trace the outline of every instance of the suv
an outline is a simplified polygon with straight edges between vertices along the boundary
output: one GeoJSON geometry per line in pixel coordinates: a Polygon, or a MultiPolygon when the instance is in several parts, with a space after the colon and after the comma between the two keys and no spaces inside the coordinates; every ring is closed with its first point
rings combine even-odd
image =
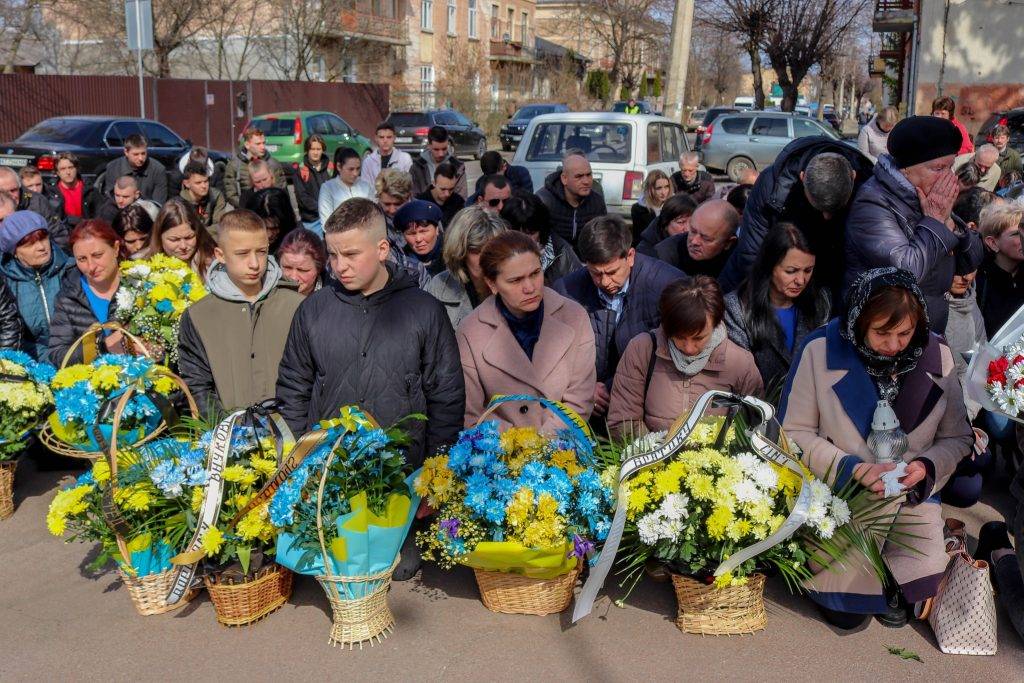
{"type": "Polygon", "coordinates": [[[474,159],[479,159],[487,150],[486,134],[479,126],[457,111],[451,110],[430,110],[415,112],[392,112],[386,120],[396,128],[396,147],[411,153],[419,153],[427,144],[427,133],[432,126],[440,126],[448,131],[452,144],[451,154],[456,155],[472,155],[474,159]]]}
{"type": "Polygon", "coordinates": [[[659,169],[670,175],[676,171],[680,154],[688,150],[684,129],[680,124],[660,116],[602,112],[569,112],[536,116],[529,124],[511,163],[529,169],[535,190],[543,187],[546,177],[560,167],[563,154],[568,150],[576,148],[585,152],[591,162],[594,178],[600,184],[608,211],[628,218],[633,204],[642,196],[644,179],[650,170],[659,169]]]}
{"type": "Polygon", "coordinates": [[[998,125],[1008,126],[1010,133],[1009,146],[1019,151],[1024,150],[1024,108],[993,112],[982,125],[975,137],[975,144],[978,145],[992,142],[992,131],[998,125]]]}
{"type": "Polygon", "coordinates": [[[755,112],[725,114],[708,125],[702,136],[700,151],[702,161],[709,171],[726,173],[733,182],[738,182],[741,173],[748,167],[760,171],[772,164],[779,152],[795,138],[820,135],[835,139],[840,139],[832,129],[813,118],[789,113],[755,112]]]}
{"type": "Polygon", "coordinates": [[[500,129],[499,137],[503,151],[513,150],[517,147],[530,120],[536,116],[543,114],[569,112],[568,106],[562,104],[533,104],[518,109],[500,129]]]}
{"type": "Polygon", "coordinates": [[[267,114],[254,117],[245,127],[253,126],[262,131],[266,137],[266,147],[271,156],[289,171],[297,169],[303,161],[305,140],[311,135],[320,134],[328,145],[325,154],[328,160],[333,160],[336,149],[340,147],[352,147],[362,156],[371,150],[370,140],[363,136],[339,116],[331,112],[319,111],[292,111],[267,114]]]}

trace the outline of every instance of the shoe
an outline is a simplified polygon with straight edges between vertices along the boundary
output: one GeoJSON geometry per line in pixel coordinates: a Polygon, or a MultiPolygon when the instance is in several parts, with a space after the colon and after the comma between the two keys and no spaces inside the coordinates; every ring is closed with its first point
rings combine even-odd
{"type": "Polygon", "coordinates": [[[994,550],[1012,548],[1009,537],[1008,528],[1005,522],[999,521],[993,521],[985,524],[981,527],[979,534],[979,541],[973,557],[977,560],[983,560],[991,565],[991,555],[994,550]]]}
{"type": "Polygon", "coordinates": [[[888,598],[888,607],[885,613],[875,615],[876,620],[884,626],[888,628],[901,628],[907,625],[908,621],[908,617],[906,607],[902,599],[896,594],[888,598]]]}
{"type": "Polygon", "coordinates": [[[399,582],[406,581],[414,577],[420,569],[422,564],[422,559],[419,549],[415,543],[414,533],[410,532],[402,546],[400,553],[400,559],[392,575],[392,579],[399,582]]]}

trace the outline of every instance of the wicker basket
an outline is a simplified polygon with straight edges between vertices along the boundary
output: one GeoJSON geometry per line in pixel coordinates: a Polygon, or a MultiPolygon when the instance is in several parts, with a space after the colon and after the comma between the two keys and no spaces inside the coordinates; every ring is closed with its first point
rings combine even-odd
{"type": "Polygon", "coordinates": [[[14,511],[13,490],[14,479],[17,463],[16,459],[7,461],[0,461],[0,520],[6,519],[12,515],[14,511]]]}
{"type": "Polygon", "coordinates": [[[483,604],[491,611],[510,614],[547,615],[561,612],[566,609],[571,602],[576,581],[582,568],[577,564],[576,568],[566,574],[550,579],[536,579],[513,573],[474,569],[483,604]]]}
{"type": "Polygon", "coordinates": [[[748,634],[764,629],[767,623],[766,611],[763,597],[765,581],[764,574],[752,574],[745,584],[720,588],[705,584],[690,577],[672,573],[672,580],[678,603],[678,615],[676,621],[678,628],[684,632],[705,635],[721,635],[748,634]]]}
{"type": "Polygon", "coordinates": [[[220,575],[206,576],[204,582],[215,608],[217,622],[227,626],[238,626],[250,624],[262,619],[283,605],[291,595],[293,582],[293,572],[274,563],[260,569],[252,579],[236,583],[220,575]]]}
{"type": "Polygon", "coordinates": [[[395,563],[387,570],[376,575],[347,577],[327,575],[317,577],[327,596],[332,609],[333,622],[328,642],[333,645],[348,645],[351,650],[357,643],[362,650],[363,643],[368,642],[371,646],[387,637],[393,629],[395,621],[387,602],[387,597],[393,572],[398,562],[397,557],[395,563]]]}
{"type": "Polygon", "coordinates": [[[168,605],[165,599],[174,582],[175,572],[170,570],[141,577],[135,577],[128,574],[123,569],[119,569],[123,581],[131,598],[133,604],[140,615],[145,616],[160,614],[178,609],[198,595],[199,587],[192,588],[176,604],[168,605]]]}

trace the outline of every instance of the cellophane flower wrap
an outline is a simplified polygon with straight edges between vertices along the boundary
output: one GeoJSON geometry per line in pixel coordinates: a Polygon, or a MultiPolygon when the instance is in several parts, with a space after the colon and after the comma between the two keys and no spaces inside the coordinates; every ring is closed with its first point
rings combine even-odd
{"type": "Polygon", "coordinates": [[[1005,349],[1001,355],[989,362],[987,375],[986,390],[994,403],[998,406],[999,411],[1012,417],[1019,417],[1024,410],[1024,340],[1020,340],[1015,344],[1005,349]]]}
{"type": "MultiPolygon", "coordinates": [[[[118,439],[125,445],[136,443],[159,426],[162,418],[160,411],[148,394],[152,393],[166,397],[176,388],[176,384],[168,375],[165,368],[144,357],[104,354],[90,364],[71,365],[56,372],[50,384],[54,396],[55,410],[50,416],[49,424],[54,435],[63,442],[87,452],[98,452],[105,449],[97,440],[92,428],[97,423],[107,402],[119,397],[132,385],[137,389],[126,405],[120,425],[118,439]]],[[[109,442],[112,430],[112,416],[104,416],[100,428],[103,438],[109,442]]]]}
{"type": "Polygon", "coordinates": [[[604,540],[610,528],[610,515],[613,508],[611,482],[602,479],[589,457],[589,448],[579,443],[567,429],[552,437],[543,436],[534,428],[516,427],[500,433],[497,421],[488,421],[462,432],[447,454],[428,458],[414,486],[436,511],[432,525],[416,536],[424,557],[447,569],[459,563],[480,569],[520,573],[533,578],[551,578],[566,574],[594,553],[595,545],[604,540]]]}
{"type": "Polygon", "coordinates": [[[176,258],[161,253],[144,260],[127,260],[120,265],[121,279],[115,301],[114,318],[129,331],[166,355],[166,361],[173,366],[178,362],[178,335],[181,315],[189,306],[204,297],[207,293],[200,277],[193,272],[189,265],[176,258]]]}
{"type": "Polygon", "coordinates": [[[113,475],[108,459],[99,459],[71,485],[58,492],[50,505],[46,519],[48,529],[55,536],[68,535],[68,540],[99,541],[101,552],[91,566],[99,568],[112,559],[127,573],[141,577],[171,570],[171,560],[186,544],[190,518],[194,517],[193,501],[197,492],[200,497],[208,477],[204,453],[194,448],[187,439],[157,439],[136,449],[119,451],[117,474],[113,475]],[[113,485],[113,500],[127,529],[124,537],[129,553],[128,557],[123,556],[116,542],[114,530],[103,508],[104,494],[113,485]]]}
{"type": "MultiPolygon", "coordinates": [[[[811,504],[806,525],[794,536],[713,580],[713,574],[720,563],[735,552],[767,538],[783,525],[803,485],[800,475],[742,450],[731,427],[719,446],[717,437],[724,424],[723,418],[704,418],[681,451],[673,457],[640,471],[627,481],[627,520],[620,559],[627,573],[636,573],[653,557],[674,571],[720,587],[745,583],[747,576],[770,565],[776,567],[793,587],[811,576],[808,564],[852,517],[846,498],[835,495],[825,482],[811,479],[811,504]]],[[[654,449],[665,440],[664,431],[645,435],[624,449],[622,459],[654,449]]]]}
{"type": "Polygon", "coordinates": [[[32,428],[36,426],[53,406],[53,396],[49,386],[56,370],[51,365],[35,361],[23,352],[5,349],[0,351],[0,423],[0,461],[12,458],[25,447],[25,442],[32,428]]]}
{"type": "Polygon", "coordinates": [[[359,407],[345,406],[338,418],[321,424],[324,434],[321,442],[302,462],[276,492],[270,506],[270,521],[281,528],[277,545],[277,562],[297,572],[310,575],[363,576],[377,574],[390,569],[408,533],[420,500],[411,487],[414,476],[403,455],[403,447],[408,444],[408,437],[399,424],[387,429],[379,428],[359,407]],[[325,544],[331,567],[325,567],[317,527],[317,495],[325,464],[333,448],[335,455],[329,467],[323,495],[322,517],[325,544]]]}

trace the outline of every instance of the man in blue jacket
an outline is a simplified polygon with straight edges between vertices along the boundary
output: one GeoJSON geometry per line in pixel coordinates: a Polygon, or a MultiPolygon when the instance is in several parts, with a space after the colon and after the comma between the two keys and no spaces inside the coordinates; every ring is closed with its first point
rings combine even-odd
{"type": "Polygon", "coordinates": [[[607,411],[610,389],[620,357],[631,339],[639,334],[645,334],[660,324],[658,301],[663,290],[668,284],[687,277],[683,272],[654,258],[639,254],[632,247],[632,232],[623,219],[612,214],[590,220],[582,230],[578,241],[580,257],[586,266],[567,275],[554,284],[554,289],[587,308],[595,335],[597,351],[597,383],[595,389],[595,416],[603,416],[607,411]]]}
{"type": "Polygon", "coordinates": [[[480,159],[481,176],[477,179],[474,194],[466,204],[475,203],[477,195],[483,193],[483,182],[490,175],[498,174],[503,175],[511,186],[513,193],[520,192],[532,194],[534,190],[533,181],[527,168],[520,166],[510,165],[498,151],[492,150],[484,153],[480,159]]]}

